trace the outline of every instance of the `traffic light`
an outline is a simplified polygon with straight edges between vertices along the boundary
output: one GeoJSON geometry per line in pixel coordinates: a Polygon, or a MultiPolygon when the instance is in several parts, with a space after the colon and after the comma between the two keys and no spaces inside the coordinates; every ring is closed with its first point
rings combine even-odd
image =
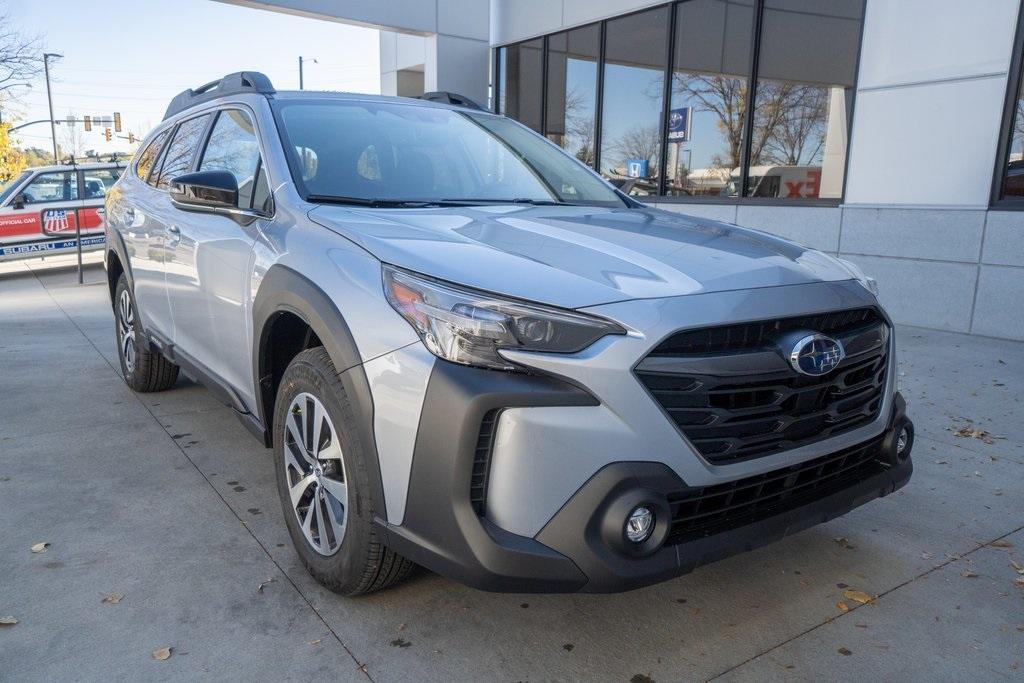
{"type": "Polygon", "coordinates": [[[109,127],[104,129],[104,137],[107,142],[110,142],[112,139],[112,133],[110,128],[109,127]]]}
{"type": "Polygon", "coordinates": [[[85,115],[83,119],[84,125],[84,130],[89,133],[92,129],[92,120],[89,115],[85,115]]]}
{"type": "Polygon", "coordinates": [[[133,144],[135,143],[137,139],[136,138],[132,132],[129,132],[128,137],[129,144],[133,144]]]}
{"type": "Polygon", "coordinates": [[[120,133],[118,132],[122,132],[122,127],[121,116],[120,112],[114,112],[113,118],[114,126],[114,131],[120,133]]]}

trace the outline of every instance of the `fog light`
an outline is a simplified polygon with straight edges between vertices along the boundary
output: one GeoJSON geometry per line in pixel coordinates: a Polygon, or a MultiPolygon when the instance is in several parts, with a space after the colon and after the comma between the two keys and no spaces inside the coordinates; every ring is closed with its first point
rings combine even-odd
{"type": "Polygon", "coordinates": [[[901,457],[903,456],[909,442],[909,434],[907,428],[903,427],[898,434],[896,445],[896,452],[897,456],[901,457]]]}
{"type": "Polygon", "coordinates": [[[654,514],[647,506],[637,506],[630,514],[626,522],[625,530],[627,539],[632,542],[637,543],[641,543],[647,540],[650,536],[654,528],[654,514]]]}

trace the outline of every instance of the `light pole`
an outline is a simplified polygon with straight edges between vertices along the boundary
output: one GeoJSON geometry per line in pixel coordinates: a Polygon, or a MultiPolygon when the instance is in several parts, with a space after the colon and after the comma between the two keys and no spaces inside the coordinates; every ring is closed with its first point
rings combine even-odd
{"type": "Polygon", "coordinates": [[[310,61],[314,63],[318,63],[315,58],[304,58],[303,56],[299,56],[298,60],[299,64],[299,90],[304,90],[303,67],[304,61],[310,61]]]}
{"type": "Polygon", "coordinates": [[[49,67],[49,58],[62,58],[64,55],[53,53],[44,53],[43,58],[47,93],[53,152],[54,164],[59,163],[58,157],[56,137],[53,109],[49,67]]]}

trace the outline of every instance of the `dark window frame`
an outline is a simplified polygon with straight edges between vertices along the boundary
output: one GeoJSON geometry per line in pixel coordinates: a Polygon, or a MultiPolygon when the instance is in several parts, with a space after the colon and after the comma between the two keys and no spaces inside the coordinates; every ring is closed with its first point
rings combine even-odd
{"type": "MultiPolygon", "coordinates": [[[[666,196],[667,132],[668,109],[671,105],[668,97],[663,96],[662,111],[662,139],[659,163],[659,193],[641,200],[654,203],[746,205],[755,206],[797,206],[836,207],[845,203],[854,130],[853,128],[862,55],[867,0],[860,0],[861,17],[856,62],[854,66],[853,95],[847,120],[847,140],[841,196],[837,198],[767,198],[748,196],[749,160],[753,129],[753,113],[755,105],[765,0],[753,0],[754,4],[750,65],[745,106],[744,135],[740,169],[740,195],[735,197],[711,196],[666,196]]],[[[595,114],[595,172],[601,168],[602,115],[604,90],[606,33],[608,21],[667,7],[670,14],[667,28],[669,52],[664,75],[665,93],[669,94],[674,68],[674,46],[678,7],[689,0],[673,0],[621,13],[598,21],[560,27],[556,33],[595,25],[599,25],[600,41],[597,69],[597,108],[595,114]]],[[[499,107],[503,77],[500,67],[500,50],[543,38],[544,52],[542,59],[544,66],[541,101],[542,113],[542,136],[547,136],[546,121],[548,38],[551,34],[542,34],[495,46],[492,51],[494,81],[492,87],[494,112],[503,114],[499,107]]],[[[1021,71],[1021,53],[1024,48],[1024,11],[1018,19],[1019,24],[1014,56],[1018,85],[1021,71]]],[[[1024,209],[1024,199],[999,201],[1017,205],[1010,208],[1024,209]]],[[[1001,175],[994,184],[994,192],[1001,191],[1001,175]]],[[[1001,170],[997,160],[997,174],[1001,170]]]]}
{"type": "Polygon", "coordinates": [[[1013,130],[1017,104],[1024,75],[1024,5],[1018,14],[1008,76],[994,168],[990,197],[990,207],[994,209],[1024,211],[1024,197],[1003,197],[1003,187],[1013,140],[1013,130]]]}
{"type": "MultiPolygon", "coordinates": [[[[200,170],[214,130],[222,115],[231,111],[239,111],[248,117],[253,127],[254,136],[259,153],[256,169],[253,178],[253,188],[248,207],[237,207],[243,209],[255,210],[254,204],[256,184],[260,171],[265,168],[264,159],[265,155],[260,135],[260,131],[256,114],[253,110],[238,103],[229,103],[212,111],[213,115],[204,133],[198,150],[193,162],[193,170],[200,170]]],[[[273,200],[273,192],[269,193],[272,209],[268,212],[264,212],[271,216],[276,212],[276,205],[273,200]]],[[[270,183],[268,175],[268,188],[270,183]]]]}

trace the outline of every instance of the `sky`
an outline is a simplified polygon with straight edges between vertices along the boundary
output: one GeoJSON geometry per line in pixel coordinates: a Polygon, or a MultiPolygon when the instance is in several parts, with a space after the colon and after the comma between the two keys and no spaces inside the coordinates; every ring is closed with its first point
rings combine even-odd
{"type": "MultiPolygon", "coordinates": [[[[139,137],[159,123],[172,96],[234,71],[253,70],[264,72],[278,89],[298,89],[298,56],[317,59],[304,65],[305,88],[379,93],[379,50],[377,30],[241,7],[210,0],[104,0],[100,3],[77,0],[0,0],[0,9],[5,5],[14,25],[27,34],[40,35],[45,51],[63,54],[65,58],[50,62],[55,118],[109,115],[121,111],[124,137],[130,131],[139,137]]],[[[48,118],[45,82],[41,75],[30,90],[19,89],[14,96],[0,103],[4,122],[17,117],[23,122],[48,118]]],[[[105,141],[96,126],[91,134],[78,129],[82,148],[103,153],[127,150],[128,140],[105,141]]],[[[16,133],[19,146],[51,149],[49,126],[39,123],[16,133]]],[[[57,128],[58,144],[64,139],[66,124],[57,128]]]]}

